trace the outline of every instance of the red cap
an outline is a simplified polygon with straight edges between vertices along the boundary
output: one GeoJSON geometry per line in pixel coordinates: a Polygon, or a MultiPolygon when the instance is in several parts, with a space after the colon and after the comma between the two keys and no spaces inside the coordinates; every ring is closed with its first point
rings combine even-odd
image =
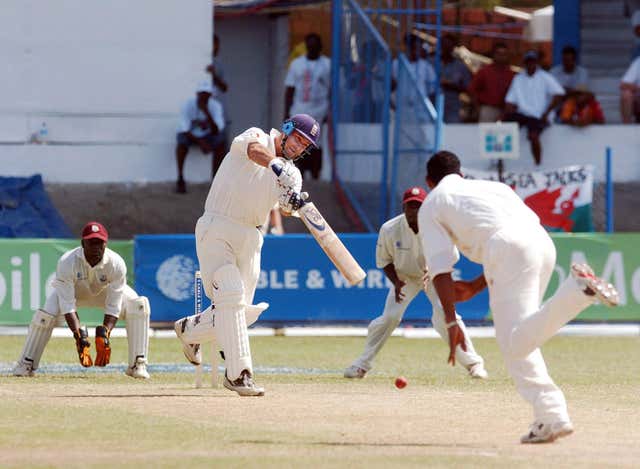
{"type": "Polygon", "coordinates": [[[405,191],[403,195],[402,202],[404,204],[411,201],[417,201],[422,203],[425,199],[427,195],[425,190],[420,187],[411,187],[405,191]]]}
{"type": "Polygon", "coordinates": [[[82,231],[82,239],[91,239],[95,238],[100,239],[106,242],[108,239],[108,233],[104,226],[100,223],[95,221],[91,221],[85,225],[82,231]]]}

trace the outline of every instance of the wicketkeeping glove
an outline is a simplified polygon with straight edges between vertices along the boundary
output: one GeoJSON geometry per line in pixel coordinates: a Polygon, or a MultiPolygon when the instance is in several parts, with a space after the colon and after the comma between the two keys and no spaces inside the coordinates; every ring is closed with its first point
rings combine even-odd
{"type": "Polygon", "coordinates": [[[80,364],[84,367],[91,367],[93,364],[89,351],[90,347],[90,343],[88,339],[88,333],[86,327],[81,327],[78,331],[74,332],[74,336],[76,343],[76,347],[78,352],[80,364]]]}
{"type": "Polygon", "coordinates": [[[109,364],[111,351],[109,338],[110,336],[110,332],[106,326],[102,325],[96,327],[96,347],[97,353],[95,361],[95,366],[103,367],[109,364]]]}

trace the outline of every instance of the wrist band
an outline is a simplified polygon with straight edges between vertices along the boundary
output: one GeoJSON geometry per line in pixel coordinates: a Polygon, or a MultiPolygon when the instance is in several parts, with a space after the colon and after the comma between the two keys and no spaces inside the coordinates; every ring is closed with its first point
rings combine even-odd
{"type": "Polygon", "coordinates": [[[457,325],[457,320],[455,320],[445,324],[447,330],[448,329],[452,327],[457,325]]]}

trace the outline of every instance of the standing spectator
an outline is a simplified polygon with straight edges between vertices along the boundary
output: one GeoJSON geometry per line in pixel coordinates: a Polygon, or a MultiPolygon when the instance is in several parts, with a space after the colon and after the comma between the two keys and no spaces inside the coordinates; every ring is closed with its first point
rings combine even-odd
{"type": "Polygon", "coordinates": [[[634,121],[640,123],[640,56],[632,62],[622,78],[620,87],[621,95],[621,109],[622,119],[624,123],[633,123],[634,121]]]}
{"type": "Polygon", "coordinates": [[[595,98],[594,94],[584,85],[578,85],[573,91],[570,97],[567,98],[562,105],[560,112],[560,121],[565,124],[581,127],[592,124],[604,124],[604,115],[599,103],[595,98]]]}
{"type": "Polygon", "coordinates": [[[226,131],[229,127],[230,121],[228,110],[225,97],[228,90],[228,84],[224,77],[224,68],[218,56],[219,55],[220,41],[218,36],[214,35],[213,41],[212,62],[205,70],[212,76],[212,96],[221,104],[225,118],[225,131],[220,134],[221,143],[214,149],[212,175],[213,179],[225,155],[225,151],[227,139],[226,131]]]}
{"type": "Polygon", "coordinates": [[[479,108],[479,122],[495,122],[503,115],[505,104],[505,97],[515,73],[511,69],[509,63],[509,53],[505,43],[499,42],[494,45],[493,52],[493,63],[483,66],[474,77],[469,88],[469,93],[479,108]]]}
{"type": "Polygon", "coordinates": [[[455,38],[451,35],[444,35],[441,40],[441,59],[440,82],[444,95],[444,123],[457,123],[461,121],[460,114],[461,105],[460,98],[460,93],[466,92],[471,80],[471,74],[464,63],[453,55],[456,44],[455,38]]]}
{"type": "MultiPolygon", "coordinates": [[[[409,72],[414,80],[418,90],[422,93],[424,97],[430,97],[435,91],[436,74],[430,63],[422,57],[424,49],[422,40],[417,36],[408,32],[405,36],[405,51],[409,65],[409,72]]],[[[417,99],[416,93],[409,90],[397,90],[399,67],[397,58],[392,61],[392,90],[396,90],[396,104],[402,96],[402,105],[413,108],[417,99]]]]}
{"type": "MultiPolygon", "coordinates": [[[[182,108],[180,121],[177,134],[176,157],[178,177],[176,184],[176,193],[186,193],[186,185],[183,174],[184,163],[190,146],[197,145],[203,153],[209,154],[223,144],[222,133],[225,127],[224,113],[221,105],[212,95],[213,91],[210,83],[207,81],[200,83],[196,91],[196,96],[188,99],[182,108]]],[[[212,157],[212,173],[214,166],[214,162],[212,157]]]]}
{"type": "Polygon", "coordinates": [[[518,122],[519,126],[525,126],[528,131],[528,136],[531,146],[531,150],[536,166],[541,163],[542,150],[539,136],[548,124],[548,117],[552,110],[556,108],[561,101],[564,94],[564,89],[551,74],[538,67],[538,53],[534,50],[530,50],[525,53],[524,58],[525,69],[515,76],[510,86],[506,97],[505,116],[502,120],[518,122]]]}
{"type": "Polygon", "coordinates": [[[555,66],[549,71],[563,87],[568,96],[579,86],[588,87],[589,83],[588,71],[577,63],[577,52],[575,48],[571,46],[565,46],[562,51],[562,63],[555,66]]]}
{"type": "MultiPolygon", "coordinates": [[[[321,54],[322,50],[322,42],[320,36],[315,33],[310,33],[305,37],[306,55],[299,57],[292,61],[285,79],[285,118],[298,114],[309,114],[321,125],[327,120],[329,109],[331,74],[331,62],[329,58],[321,54]]],[[[313,178],[318,180],[322,165],[322,149],[314,147],[306,158],[300,158],[295,162],[303,175],[306,170],[310,171],[313,178]]]]}

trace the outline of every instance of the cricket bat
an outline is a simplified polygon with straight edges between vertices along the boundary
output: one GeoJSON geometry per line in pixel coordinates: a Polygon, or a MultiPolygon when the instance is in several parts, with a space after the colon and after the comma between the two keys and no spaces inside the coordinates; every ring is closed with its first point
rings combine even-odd
{"type": "MultiPolygon", "coordinates": [[[[301,198],[301,206],[294,215],[298,215],[323,250],[338,270],[347,280],[351,285],[355,285],[361,282],[367,275],[341,241],[312,202],[306,202],[305,198],[301,198]]],[[[278,165],[272,165],[271,169],[278,177],[281,173],[282,167],[278,165]]],[[[305,192],[301,194],[308,196],[305,192]]]]}
{"type": "Polygon", "coordinates": [[[300,218],[328,257],[339,271],[347,280],[351,285],[355,285],[361,282],[366,276],[365,272],[353,257],[312,202],[305,202],[303,206],[298,210],[300,218]]]}

